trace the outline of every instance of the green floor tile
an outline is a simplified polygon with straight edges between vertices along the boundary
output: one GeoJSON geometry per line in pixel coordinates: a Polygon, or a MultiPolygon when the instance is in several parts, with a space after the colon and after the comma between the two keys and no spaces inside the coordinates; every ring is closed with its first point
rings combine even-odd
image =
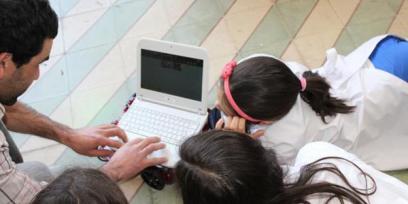
{"type": "Polygon", "coordinates": [[[294,0],[290,1],[286,0],[280,0],[271,9],[239,52],[238,58],[247,56],[254,53],[267,53],[280,57],[284,51],[296,34],[317,2],[316,0],[294,0]]]}
{"type": "Polygon", "coordinates": [[[335,46],[340,54],[347,54],[372,37],[386,33],[403,2],[402,0],[386,0],[382,1],[374,0],[363,0],[355,12],[350,21],[341,34],[335,46]]]}
{"type": "Polygon", "coordinates": [[[166,186],[163,190],[159,191],[155,190],[151,188],[148,185],[144,184],[143,185],[139,190],[136,196],[132,199],[130,203],[133,204],[183,204],[182,200],[181,195],[178,189],[175,185],[166,186]]]}
{"type": "Polygon", "coordinates": [[[318,1],[316,0],[282,0],[277,2],[276,6],[278,9],[282,21],[284,21],[287,26],[289,31],[292,36],[298,31],[300,27],[306,19],[318,1]]]}
{"type": "Polygon", "coordinates": [[[103,162],[99,160],[95,157],[89,157],[80,155],[70,149],[66,149],[64,152],[54,164],[54,165],[59,166],[66,169],[67,168],[73,168],[77,167],[86,168],[98,168],[104,164],[106,162],[103,162]]]}
{"type": "Polygon", "coordinates": [[[206,0],[196,0],[183,16],[179,20],[166,34],[162,39],[165,40],[194,45],[200,45],[213,28],[225,14],[235,1],[236,0],[224,0],[220,1],[206,0]]]}
{"type": "Polygon", "coordinates": [[[121,116],[123,112],[123,108],[124,108],[128,100],[134,93],[134,92],[132,88],[135,83],[136,78],[131,78],[119,88],[111,98],[98,113],[91,121],[88,125],[90,126],[93,125],[104,124],[112,122],[112,121],[120,119],[121,116]]]}
{"type": "MultiPolygon", "coordinates": [[[[272,44],[276,42],[283,42],[287,45],[289,43],[293,36],[287,28],[287,27],[282,20],[275,6],[265,17],[254,33],[253,33],[249,39],[240,51],[240,53],[244,53],[249,54],[248,52],[259,52],[258,50],[268,47],[272,44]]],[[[275,55],[280,55],[287,46],[276,48],[271,52],[275,55]]]]}
{"type": "Polygon", "coordinates": [[[405,183],[408,184],[408,169],[406,170],[395,171],[385,172],[388,174],[395,177],[405,183]]]}
{"type": "Polygon", "coordinates": [[[61,7],[61,10],[60,15],[63,16],[67,15],[72,8],[80,1],[78,0],[58,0],[61,7]]]}
{"type": "Polygon", "coordinates": [[[200,22],[196,22],[197,23],[177,27],[177,29],[173,29],[169,31],[166,35],[166,36],[165,40],[170,41],[176,42],[193,45],[200,45],[203,39],[207,36],[209,31],[211,30],[214,25],[212,22],[204,22],[206,21],[200,22]]]}
{"type": "Polygon", "coordinates": [[[10,134],[14,141],[17,146],[17,147],[21,148],[24,143],[30,138],[30,135],[20,133],[10,132],[10,134]]]}
{"type": "Polygon", "coordinates": [[[145,184],[143,184],[138,191],[134,198],[131,199],[129,203],[132,204],[151,204],[153,203],[152,199],[151,194],[152,189],[147,185],[145,184]]]}

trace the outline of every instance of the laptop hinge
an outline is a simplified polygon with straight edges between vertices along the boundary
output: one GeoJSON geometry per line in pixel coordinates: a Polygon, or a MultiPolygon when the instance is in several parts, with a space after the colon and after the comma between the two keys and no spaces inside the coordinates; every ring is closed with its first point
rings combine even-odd
{"type": "MultiPolygon", "coordinates": [[[[184,111],[187,111],[192,113],[201,115],[205,115],[207,114],[207,110],[195,109],[191,109],[183,107],[173,104],[172,103],[171,107],[174,108],[184,111]]],[[[137,96],[137,97],[139,100],[153,103],[161,105],[169,106],[170,105],[163,102],[158,100],[154,100],[145,98],[142,97],[144,96],[137,96]]]]}

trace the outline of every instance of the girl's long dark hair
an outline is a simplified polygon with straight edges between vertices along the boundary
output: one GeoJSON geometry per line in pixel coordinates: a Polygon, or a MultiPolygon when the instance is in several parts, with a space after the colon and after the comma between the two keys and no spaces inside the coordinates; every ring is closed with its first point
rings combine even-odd
{"type": "Polygon", "coordinates": [[[376,193],[376,185],[373,178],[352,162],[342,158],[334,157],[328,157],[320,159],[303,167],[298,178],[292,183],[284,183],[285,174],[279,165],[274,151],[265,149],[260,143],[243,134],[226,131],[211,131],[187,139],[181,146],[180,153],[181,158],[176,167],[176,175],[182,194],[184,204],[246,204],[250,203],[265,204],[280,204],[309,203],[306,199],[316,195],[325,197],[327,203],[337,198],[342,204],[345,200],[355,204],[367,204],[364,198],[376,193]],[[333,164],[327,161],[333,159],[341,160],[351,164],[352,168],[357,168],[366,182],[366,187],[362,189],[355,187],[349,183],[345,175],[333,164]],[[321,172],[329,172],[337,176],[344,182],[344,186],[326,182],[312,182],[315,175],[321,172]]]}
{"type": "MultiPolygon", "coordinates": [[[[329,91],[330,86],[325,79],[317,74],[310,71],[305,72],[303,75],[307,82],[307,87],[302,93],[299,79],[285,64],[280,61],[270,57],[255,57],[238,64],[233,73],[230,79],[230,87],[232,96],[239,107],[247,114],[254,118],[261,120],[278,120],[287,114],[294,105],[299,94],[304,101],[309,104],[312,109],[318,114],[325,123],[326,121],[326,116],[333,116],[339,113],[350,113],[354,110],[354,106],[349,106],[345,104],[345,100],[332,97],[329,91]]],[[[225,95],[222,101],[227,101],[225,95]]]]}

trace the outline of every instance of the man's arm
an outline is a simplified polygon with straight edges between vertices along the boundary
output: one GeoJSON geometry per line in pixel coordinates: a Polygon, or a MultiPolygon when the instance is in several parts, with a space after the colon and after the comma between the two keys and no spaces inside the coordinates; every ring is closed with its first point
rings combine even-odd
{"type": "Polygon", "coordinates": [[[11,106],[4,106],[6,110],[5,117],[3,118],[4,122],[9,130],[22,133],[31,134],[43,137],[57,141],[63,144],[71,134],[72,134],[73,130],[67,126],[52,120],[48,117],[40,113],[28,106],[18,101],[17,103],[11,106]]]}
{"type": "MultiPolygon", "coordinates": [[[[47,138],[52,139],[67,145],[79,153],[87,155],[95,155],[108,156],[112,155],[112,151],[100,150],[95,149],[99,145],[103,146],[107,145],[119,148],[122,144],[107,138],[111,136],[118,136],[126,141],[126,135],[121,129],[114,125],[103,125],[96,127],[75,130],[69,127],[54,121],[42,114],[19,102],[14,105],[6,107],[6,117],[4,121],[9,129],[13,131],[38,135],[47,138]]],[[[163,163],[167,161],[165,157],[155,158],[150,158],[148,155],[157,150],[162,149],[166,146],[160,142],[160,138],[155,137],[143,139],[136,139],[129,142],[117,151],[109,162],[101,168],[101,171],[108,175],[114,181],[126,180],[141,172],[145,168],[163,163]]]]}
{"type": "Polygon", "coordinates": [[[121,142],[109,139],[109,137],[117,136],[125,142],[127,142],[126,133],[118,127],[114,125],[102,125],[95,127],[77,129],[73,129],[67,126],[52,120],[48,117],[38,112],[26,105],[20,102],[18,102],[11,106],[5,106],[6,112],[3,120],[9,130],[22,133],[32,134],[57,141],[68,146],[78,153],[90,156],[107,156],[112,155],[111,151],[97,149],[98,146],[109,146],[119,148],[123,145],[121,142]]]}

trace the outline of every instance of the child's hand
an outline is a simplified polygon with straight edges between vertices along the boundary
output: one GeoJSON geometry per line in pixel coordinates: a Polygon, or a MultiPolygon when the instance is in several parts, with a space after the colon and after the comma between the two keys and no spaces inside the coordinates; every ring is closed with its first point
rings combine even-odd
{"type": "Polygon", "coordinates": [[[227,116],[225,121],[221,119],[217,122],[216,127],[217,128],[221,129],[223,125],[223,129],[228,130],[229,130],[241,133],[246,133],[245,126],[245,119],[235,116],[234,117],[228,116],[227,116]]]}
{"type": "MultiPolygon", "coordinates": [[[[223,119],[219,119],[216,124],[215,129],[221,129],[233,131],[246,134],[245,123],[246,125],[246,120],[242,118],[236,116],[232,117],[228,115],[225,122],[223,119]]],[[[259,130],[254,133],[249,135],[251,137],[254,139],[258,139],[260,137],[264,135],[264,130],[259,130]]]]}

